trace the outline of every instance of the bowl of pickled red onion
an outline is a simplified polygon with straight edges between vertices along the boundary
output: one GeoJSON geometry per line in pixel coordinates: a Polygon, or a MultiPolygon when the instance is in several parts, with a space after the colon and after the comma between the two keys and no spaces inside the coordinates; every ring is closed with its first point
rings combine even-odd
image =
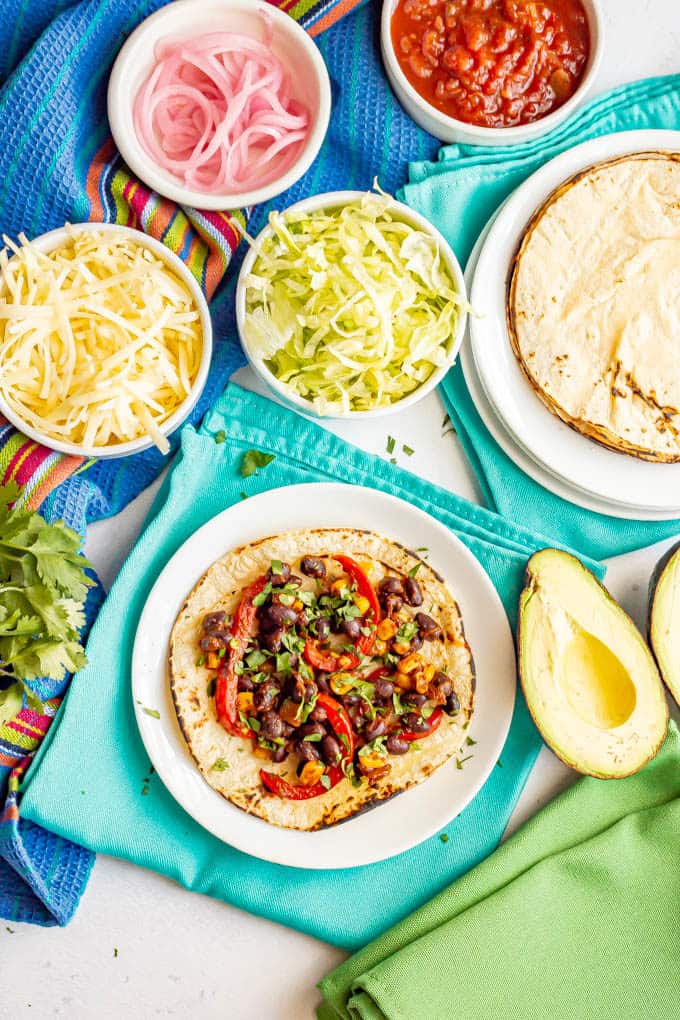
{"type": "Polygon", "coordinates": [[[108,114],[113,137],[126,164],[146,184],[160,194],[183,205],[215,211],[253,205],[277,196],[295,183],[307,171],[317,155],[327,130],[331,103],[330,82],[325,63],[313,40],[291,17],[270,4],[242,0],[175,0],[143,21],[124,44],[113,67],[108,90],[108,114]]]}

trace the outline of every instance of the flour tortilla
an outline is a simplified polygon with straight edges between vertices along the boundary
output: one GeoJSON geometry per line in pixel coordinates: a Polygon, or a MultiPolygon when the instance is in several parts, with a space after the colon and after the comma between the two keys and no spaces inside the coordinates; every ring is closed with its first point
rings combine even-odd
{"type": "Polygon", "coordinates": [[[680,152],[646,152],[622,157],[590,168],[563,184],[533,217],[517,254],[510,282],[507,316],[512,347],[532,387],[550,410],[577,431],[611,449],[649,461],[672,462],[680,460],[680,162],[680,152]]]}
{"type": "Polygon", "coordinates": [[[180,612],[172,632],[169,665],[170,684],[179,722],[195,762],[209,785],[238,807],[267,821],[286,828],[312,830],[335,824],[420,782],[461,749],[472,712],[475,686],[474,667],[458,606],[439,575],[413,552],[372,532],[349,529],[316,529],[289,532],[238,548],[218,560],[199,581],[180,612]],[[216,719],[214,699],[206,691],[213,672],[196,665],[202,620],[206,613],[221,610],[232,616],[244,588],[268,569],[272,560],[286,561],[296,568],[302,555],[331,555],[335,552],[376,564],[375,583],[387,569],[405,576],[416,564],[420,564],[417,576],[425,600],[421,609],[435,618],[442,628],[446,640],[425,643],[421,651],[423,658],[448,671],[462,708],[454,717],[443,714],[439,729],[420,742],[420,749],[388,758],[392,770],[373,787],[364,782],[356,789],[346,779],[321,796],[299,803],[268,794],[258,775],[262,767],[295,781],[290,761],[277,765],[255,756],[249,741],[228,734],[216,719]],[[216,762],[229,766],[215,769],[216,762]]]}

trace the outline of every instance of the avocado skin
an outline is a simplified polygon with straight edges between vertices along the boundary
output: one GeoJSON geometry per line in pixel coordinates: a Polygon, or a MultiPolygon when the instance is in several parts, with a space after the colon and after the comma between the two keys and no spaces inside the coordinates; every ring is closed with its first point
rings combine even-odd
{"type": "MultiPolygon", "coordinates": [[[[680,705],[680,682],[673,684],[663,668],[659,657],[654,646],[652,638],[652,628],[655,605],[658,609],[657,597],[661,580],[664,572],[671,562],[680,552],[680,539],[664,553],[657,563],[650,578],[648,598],[647,633],[647,640],[658,667],[661,676],[666,687],[677,704],[680,705]]],[[[677,670],[680,676],[680,663],[677,670]]],[[[680,626],[680,619],[677,624],[680,626]]]]}
{"type": "MultiPolygon", "coordinates": [[[[647,759],[627,773],[620,773],[614,776],[587,769],[571,759],[552,742],[547,740],[541,723],[537,717],[527,693],[523,671],[522,636],[522,626],[525,609],[533,593],[536,575],[532,566],[535,560],[545,553],[556,553],[576,564],[599,588],[603,596],[609,601],[615,603],[632,628],[640,633],[634,621],[616,601],[601,581],[582,562],[578,557],[561,549],[548,546],[536,551],[528,560],[525,570],[525,586],[520,594],[517,621],[516,635],[518,674],[527,707],[535,726],[552,753],[568,767],[584,775],[605,780],[625,778],[639,771],[655,757],[665,737],[670,714],[666,705],[666,726],[663,737],[656,748],[652,749],[647,759]]],[[[665,566],[680,548],[680,540],[662,559],[657,566],[660,576],[665,566]]],[[[649,646],[652,658],[662,676],[650,642],[646,641],[649,646]]]]}

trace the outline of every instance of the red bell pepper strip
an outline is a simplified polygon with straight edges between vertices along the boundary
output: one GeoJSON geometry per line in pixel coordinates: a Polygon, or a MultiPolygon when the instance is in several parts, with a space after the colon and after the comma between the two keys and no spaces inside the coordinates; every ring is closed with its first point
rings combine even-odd
{"type": "Polygon", "coordinates": [[[218,721],[231,734],[244,737],[250,737],[250,730],[241,724],[238,715],[237,701],[238,689],[238,678],[235,671],[236,665],[242,658],[250,638],[253,634],[257,611],[257,607],[253,605],[253,600],[265,587],[266,579],[264,574],[253,582],[244,592],[233,619],[231,640],[226,655],[217,671],[215,702],[218,721]]]}
{"type": "Polygon", "coordinates": [[[373,628],[369,634],[360,636],[356,643],[357,650],[364,655],[368,655],[372,649],[376,636],[376,629],[382,617],[379,602],[374,588],[366,574],[356,561],[350,557],[342,555],[334,555],[333,559],[337,561],[356,584],[358,593],[368,600],[372,617],[373,628]]]}
{"type": "Polygon", "coordinates": [[[331,650],[323,650],[315,640],[308,639],[305,644],[303,655],[308,664],[318,670],[331,673],[341,669],[348,670],[356,668],[360,662],[358,656],[345,652],[337,654],[331,650]],[[340,666],[340,659],[344,660],[344,665],[340,666]]]}
{"type": "Polygon", "coordinates": [[[305,800],[320,796],[339,783],[344,777],[342,771],[337,766],[331,766],[325,774],[329,780],[329,787],[324,786],[320,782],[309,786],[291,784],[278,775],[261,769],[259,774],[262,782],[266,789],[271,793],[286,799],[297,801],[305,800]]]}
{"type": "Polygon", "coordinates": [[[345,750],[343,759],[352,760],[355,748],[355,737],[351,722],[346,710],[342,704],[327,694],[319,693],[316,704],[324,708],[332,728],[339,737],[345,737],[345,741],[341,740],[345,750]]]}
{"type": "Polygon", "coordinates": [[[441,707],[437,707],[433,712],[428,721],[429,725],[427,730],[420,732],[403,731],[398,734],[402,739],[411,742],[430,736],[438,727],[441,721],[443,711],[441,707]]]}

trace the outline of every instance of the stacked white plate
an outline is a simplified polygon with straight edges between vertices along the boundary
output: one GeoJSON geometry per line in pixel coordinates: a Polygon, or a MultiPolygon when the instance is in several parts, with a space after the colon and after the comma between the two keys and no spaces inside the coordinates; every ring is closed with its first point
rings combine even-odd
{"type": "Polygon", "coordinates": [[[680,517],[680,464],[654,464],[606,449],[573,430],[552,414],[535,394],[514,356],[506,326],[506,295],[512,262],[531,216],[560,184],[591,165],[633,152],[660,150],[680,151],[680,131],[631,131],[595,139],[566,151],[542,167],[512,194],[481,235],[468,263],[466,272],[471,304],[481,315],[470,318],[468,335],[461,351],[461,361],[468,389],[484,423],[503,450],[526,474],[560,497],[585,508],[615,517],[639,520],[666,520],[680,517]]]}

